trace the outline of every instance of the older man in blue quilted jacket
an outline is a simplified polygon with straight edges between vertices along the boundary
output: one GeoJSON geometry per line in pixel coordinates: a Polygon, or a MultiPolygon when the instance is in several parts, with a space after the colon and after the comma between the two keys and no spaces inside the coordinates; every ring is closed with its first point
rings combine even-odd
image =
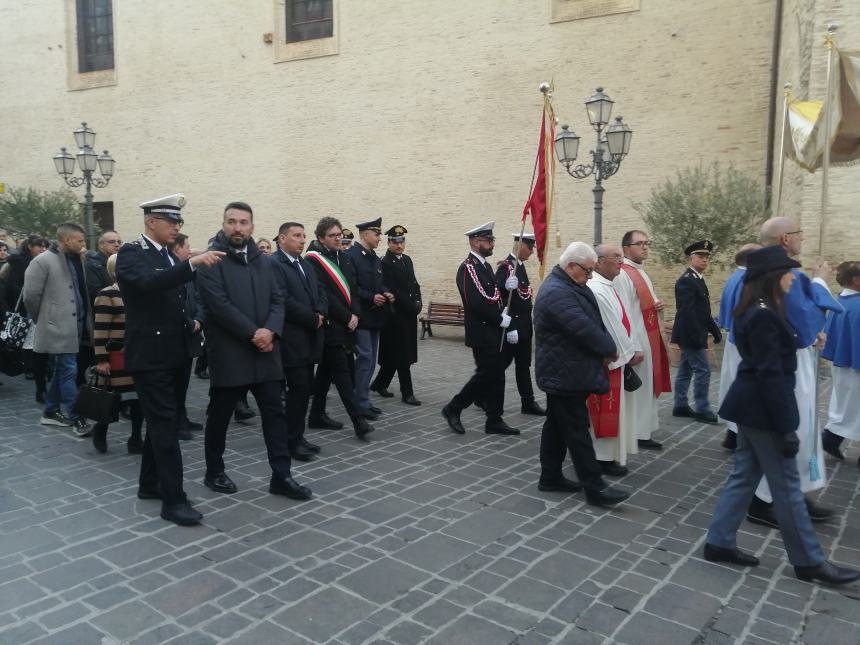
{"type": "Polygon", "coordinates": [[[610,507],[626,499],[629,495],[626,491],[609,486],[603,478],[602,471],[596,458],[589,430],[589,418],[586,400],[590,393],[605,394],[609,388],[606,365],[617,358],[617,350],[612,338],[603,325],[595,297],[586,284],[598,259],[594,249],[584,242],[573,242],[563,252],[558,263],[540,289],[534,308],[534,320],[536,347],[536,378],[538,387],[547,394],[547,417],[542,430],[540,452],[541,474],[538,486],[541,491],[575,492],[584,488],[588,504],[610,507]],[[568,449],[571,454],[579,482],[566,479],[562,474],[562,467],[568,449]]]}

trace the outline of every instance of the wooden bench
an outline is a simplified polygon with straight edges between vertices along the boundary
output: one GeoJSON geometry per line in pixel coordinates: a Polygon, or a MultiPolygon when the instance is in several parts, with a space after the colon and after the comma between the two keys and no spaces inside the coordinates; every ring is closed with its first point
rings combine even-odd
{"type": "Polygon", "coordinates": [[[431,324],[455,326],[464,326],[464,307],[460,304],[435,302],[431,301],[426,314],[420,318],[422,326],[421,340],[428,334],[433,337],[431,324]]]}

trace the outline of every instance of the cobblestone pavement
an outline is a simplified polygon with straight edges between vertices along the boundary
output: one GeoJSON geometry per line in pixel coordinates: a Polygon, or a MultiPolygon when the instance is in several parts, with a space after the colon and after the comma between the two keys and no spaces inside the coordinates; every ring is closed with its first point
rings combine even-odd
{"type": "MultiPolygon", "coordinates": [[[[216,495],[203,487],[202,436],[184,444],[186,491],[205,516],[203,526],[182,529],[158,519],[159,503],[135,498],[138,458],[125,454],[126,422],[111,430],[108,455],[95,454],[90,442],[39,424],[30,381],[1,377],[0,402],[0,642],[86,645],[92,643],[278,643],[587,644],[860,643],[860,586],[829,590],[795,580],[776,532],[744,523],[739,544],[761,556],[762,565],[749,571],[707,563],[700,557],[706,528],[731,459],[721,447],[722,429],[671,418],[666,400],[661,411],[663,452],[638,454],[622,484],[635,491],[629,502],[610,512],[585,505],[582,496],[537,492],[540,418],[520,416],[511,370],[506,420],[524,430],[521,438],[486,437],[476,411],[465,411],[466,436],[449,433],[438,410],[472,371],[471,354],[463,348],[461,329],[421,342],[415,381],[424,406],[414,409],[395,399],[374,399],[385,412],[369,445],[359,443],[346,431],[312,431],[311,438],[324,446],[322,459],[294,467],[296,478],[314,488],[315,499],[301,504],[267,494],[268,469],[258,423],[231,426],[225,463],[241,491],[233,496],[216,495]]],[[[853,446],[844,465],[828,460],[829,485],[821,500],[841,510],[837,521],[817,528],[828,553],[837,562],[860,566],[860,526],[857,451],[853,446]]],[[[202,420],[206,383],[193,378],[192,417],[202,420]]],[[[330,405],[332,416],[346,418],[339,405],[330,405]]]]}

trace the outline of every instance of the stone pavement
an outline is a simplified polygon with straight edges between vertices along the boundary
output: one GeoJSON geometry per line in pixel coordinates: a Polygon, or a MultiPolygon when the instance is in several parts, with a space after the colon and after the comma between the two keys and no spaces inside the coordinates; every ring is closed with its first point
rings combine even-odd
{"type": "MultiPolygon", "coordinates": [[[[485,437],[476,411],[465,411],[466,436],[450,434],[438,410],[472,371],[471,355],[462,345],[462,330],[451,330],[421,343],[415,382],[424,407],[410,408],[393,399],[375,401],[386,411],[369,445],[359,443],[346,431],[312,431],[312,439],[324,446],[322,459],[295,467],[296,478],[314,488],[315,500],[300,504],[267,494],[268,469],[258,423],[231,426],[225,463],[241,491],[233,496],[216,495],[203,487],[202,437],[184,444],[186,490],[206,517],[202,526],[182,529],[158,519],[159,503],[135,499],[138,458],[125,454],[126,422],[111,430],[108,455],[95,454],[90,442],[39,424],[30,382],[0,376],[0,640],[0,644],[215,643],[276,643],[589,644],[860,643],[860,586],[830,590],[795,580],[776,532],[744,523],[739,544],[762,557],[760,567],[748,571],[708,563],[700,558],[706,527],[732,458],[720,447],[722,429],[670,418],[667,400],[661,412],[664,452],[638,454],[622,483],[636,493],[613,512],[586,506],[581,495],[541,494],[536,489],[540,419],[520,416],[510,371],[507,420],[523,430],[522,438],[485,437]]],[[[837,562],[860,566],[860,522],[856,447],[843,465],[827,460],[831,482],[821,499],[841,511],[837,521],[817,528],[828,554],[837,562]]],[[[206,383],[193,378],[192,416],[202,420],[206,383]]],[[[346,418],[339,404],[330,406],[333,417],[346,418]]]]}

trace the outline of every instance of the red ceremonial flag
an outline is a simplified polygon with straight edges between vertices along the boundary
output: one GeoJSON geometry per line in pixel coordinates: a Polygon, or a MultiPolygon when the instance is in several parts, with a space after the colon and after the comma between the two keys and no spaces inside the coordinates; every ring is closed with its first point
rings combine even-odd
{"type": "Polygon", "coordinates": [[[555,118],[549,98],[545,95],[540,135],[536,163],[536,175],[530,196],[524,207],[522,221],[530,214],[534,231],[541,279],[544,273],[545,259],[552,206],[552,185],[554,173],[554,132],[555,118]]]}

